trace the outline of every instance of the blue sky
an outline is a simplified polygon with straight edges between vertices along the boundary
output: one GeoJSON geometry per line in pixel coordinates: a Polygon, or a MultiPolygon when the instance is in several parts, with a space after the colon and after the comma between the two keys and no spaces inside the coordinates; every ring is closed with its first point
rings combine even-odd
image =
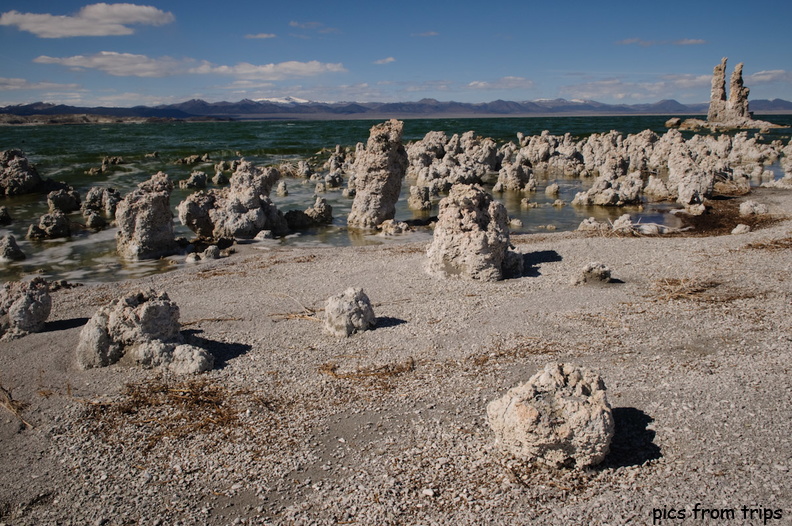
{"type": "Polygon", "coordinates": [[[122,106],[166,104],[197,98],[212,101],[292,97],[318,101],[414,101],[424,98],[482,103],[499,99],[521,101],[548,98],[589,99],[607,103],[648,103],[672,98],[684,103],[708,101],[712,69],[724,57],[729,57],[729,74],[736,63],[745,62],[744,77],[753,99],[780,98],[792,101],[792,4],[789,0],[748,2],[697,0],[567,2],[466,2],[441,2],[402,0],[398,2],[308,1],[257,1],[157,0],[134,3],[95,3],[70,1],[0,0],[0,105],[45,101],[64,104],[122,106]]]}

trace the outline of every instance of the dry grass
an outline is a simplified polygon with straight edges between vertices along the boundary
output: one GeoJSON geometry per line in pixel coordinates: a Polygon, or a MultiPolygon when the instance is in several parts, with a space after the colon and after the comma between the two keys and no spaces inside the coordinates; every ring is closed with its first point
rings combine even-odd
{"type": "Polygon", "coordinates": [[[665,278],[654,282],[651,287],[654,294],[655,300],[662,301],[685,300],[718,303],[727,302],[756,297],[757,293],[734,290],[720,289],[721,283],[716,281],[684,278],[680,279],[665,278]],[[717,288],[717,293],[711,291],[717,288]]]}
{"type": "Polygon", "coordinates": [[[26,408],[26,404],[14,400],[11,394],[11,392],[0,386],[0,406],[8,411],[28,428],[34,427],[21,416],[21,412],[26,408]]]}
{"type": "Polygon", "coordinates": [[[326,363],[319,367],[319,372],[326,374],[338,379],[347,379],[360,380],[368,378],[382,378],[398,376],[405,373],[414,371],[415,365],[414,359],[410,357],[404,362],[390,364],[369,368],[360,368],[351,372],[338,372],[338,365],[334,363],[326,363]]]}
{"type": "Polygon", "coordinates": [[[792,237],[783,238],[765,242],[751,243],[744,246],[745,249],[763,250],[776,251],[792,249],[792,237]]]}
{"type": "MultiPolygon", "coordinates": [[[[246,393],[229,391],[223,386],[202,378],[175,381],[170,379],[157,378],[137,383],[127,384],[120,398],[112,402],[87,402],[88,416],[99,424],[100,428],[110,436],[121,427],[131,425],[144,434],[145,449],[150,451],[162,438],[183,439],[199,434],[219,433],[229,439],[234,431],[243,426],[239,418],[240,409],[239,401],[246,393]]],[[[253,401],[272,410],[271,402],[252,396],[253,401]]]]}

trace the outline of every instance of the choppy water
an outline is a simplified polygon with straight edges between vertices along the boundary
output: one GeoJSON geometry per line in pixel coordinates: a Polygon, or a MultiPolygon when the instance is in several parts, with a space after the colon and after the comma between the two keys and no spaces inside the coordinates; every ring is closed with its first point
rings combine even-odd
{"type": "MultiPolygon", "coordinates": [[[[175,181],[186,179],[193,170],[201,170],[212,176],[214,163],[221,160],[245,159],[263,165],[310,158],[323,149],[339,145],[351,147],[366,140],[370,128],[380,120],[354,121],[293,121],[170,123],[59,126],[26,126],[0,127],[0,149],[21,148],[43,176],[70,184],[83,196],[92,185],[112,186],[124,194],[158,171],[164,171],[175,181]],[[108,174],[90,176],[85,173],[91,168],[99,166],[104,156],[121,156],[125,162],[108,174]],[[178,165],[173,162],[188,155],[210,154],[212,164],[178,165]],[[146,157],[157,151],[159,158],[146,157]]],[[[70,240],[32,242],[25,239],[28,226],[48,211],[45,195],[28,195],[11,198],[0,198],[0,205],[8,206],[15,221],[12,225],[0,228],[0,235],[13,233],[28,259],[17,263],[0,263],[0,280],[13,280],[34,273],[50,279],[65,279],[78,282],[109,281],[142,276],[178,267],[172,261],[124,262],[115,256],[114,228],[100,232],[77,231],[70,240]]],[[[547,130],[556,135],[569,133],[577,137],[614,130],[627,134],[651,129],[660,134],[665,132],[665,116],[625,116],[617,117],[496,118],[492,119],[411,119],[404,122],[404,141],[420,140],[428,131],[441,130],[449,136],[472,130],[499,143],[516,140],[517,131],[531,136],[547,130]]],[[[664,208],[630,209],[584,208],[567,206],[560,209],[548,206],[527,210],[519,209],[520,196],[505,194],[502,199],[512,217],[521,219],[524,227],[512,230],[518,233],[542,232],[549,225],[558,230],[573,230],[586,217],[595,216],[602,220],[628,212],[645,222],[664,222],[664,208]]],[[[343,197],[339,188],[324,195],[333,207],[335,220],[332,225],[299,233],[279,241],[283,244],[318,244],[336,246],[400,241],[348,233],[345,223],[352,201],[343,197]]],[[[313,203],[314,184],[288,178],[289,197],[271,196],[280,210],[305,209],[313,203]]],[[[588,182],[571,179],[557,181],[561,188],[560,198],[569,202],[588,182]]],[[[397,209],[397,219],[404,220],[423,216],[406,208],[406,197],[397,209]]],[[[190,191],[176,188],[170,201],[174,208],[190,191]]],[[[788,142],[788,130],[765,135],[767,141],[780,138],[788,142]]],[[[792,126],[792,116],[785,115],[765,119],[792,126]]],[[[541,185],[532,201],[550,203],[541,185]]],[[[176,222],[177,235],[192,236],[191,232],[176,222]]],[[[407,239],[428,238],[428,232],[407,239]]],[[[83,220],[79,214],[74,214],[74,222],[83,220]]]]}

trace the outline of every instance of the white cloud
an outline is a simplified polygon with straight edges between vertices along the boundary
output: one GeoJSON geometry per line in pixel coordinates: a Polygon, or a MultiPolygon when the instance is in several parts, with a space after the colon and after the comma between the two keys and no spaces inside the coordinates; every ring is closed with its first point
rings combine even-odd
{"type": "Polygon", "coordinates": [[[85,6],[75,16],[66,16],[47,14],[23,13],[13,10],[0,14],[0,25],[14,26],[43,38],[57,38],[81,36],[110,36],[129,35],[134,33],[134,29],[127,26],[133,24],[138,24],[158,26],[170,23],[175,19],[172,13],[163,11],[154,7],[125,3],[113,4],[99,3],[85,6]]]}
{"type": "Polygon", "coordinates": [[[784,70],[764,70],[752,74],[745,77],[745,81],[750,87],[750,84],[760,84],[776,82],[785,82],[792,83],[792,72],[784,70]]]}
{"type": "Polygon", "coordinates": [[[24,79],[16,78],[10,78],[0,77],[0,91],[23,90],[51,90],[64,89],[66,90],[77,89],[81,86],[77,84],[63,84],[48,82],[31,82],[24,79]]]}
{"type": "Polygon", "coordinates": [[[468,88],[476,90],[500,90],[523,89],[530,89],[534,87],[534,83],[532,80],[521,77],[511,76],[506,76],[494,81],[476,81],[470,82],[467,86],[468,88]]]}
{"type": "Polygon", "coordinates": [[[681,46],[706,44],[707,42],[702,39],[680,39],[672,41],[664,40],[645,40],[638,38],[630,38],[615,42],[618,45],[637,45],[643,47],[648,47],[660,45],[677,45],[681,46]]]}
{"type": "Polygon", "coordinates": [[[432,37],[439,36],[439,33],[434,31],[427,31],[429,32],[418,33],[412,34],[412,36],[419,37],[432,37]]]}
{"type": "Polygon", "coordinates": [[[662,99],[682,98],[686,96],[694,96],[703,100],[708,99],[711,76],[707,75],[665,75],[654,80],[639,82],[616,78],[603,79],[560,87],[560,91],[563,96],[579,99],[599,100],[610,99],[621,101],[651,100],[656,101],[662,99]]]}
{"type": "Polygon", "coordinates": [[[196,74],[201,75],[210,74],[234,76],[243,79],[253,79],[269,81],[320,75],[326,73],[347,72],[341,63],[324,63],[317,61],[304,62],[290,61],[275,64],[257,65],[243,62],[233,66],[213,64],[207,61],[201,61],[196,67],[194,59],[185,59],[179,60],[169,57],[153,58],[143,55],[103,51],[93,55],[80,55],[60,58],[45,56],[38,56],[33,62],[44,64],[57,64],[78,70],[87,69],[96,69],[113,76],[164,77],[185,74],[196,74]]]}
{"type": "Polygon", "coordinates": [[[397,60],[393,57],[388,57],[386,58],[374,61],[373,64],[380,65],[382,65],[394,62],[397,60]]]}
{"type": "Polygon", "coordinates": [[[37,57],[34,62],[44,64],[57,64],[73,68],[77,70],[88,69],[96,69],[114,76],[157,77],[167,77],[184,71],[185,62],[168,57],[154,59],[143,55],[103,51],[92,55],[79,55],[61,58],[42,56],[37,57]]]}
{"type": "MultiPolygon", "coordinates": [[[[291,21],[288,26],[292,27],[311,31],[315,31],[321,34],[340,33],[340,31],[336,28],[328,27],[324,24],[320,22],[313,21],[309,22],[303,22],[291,21]]],[[[304,35],[291,35],[303,38],[309,38],[304,35]]]]}
{"type": "Polygon", "coordinates": [[[245,35],[246,40],[247,39],[270,39],[275,38],[278,36],[276,34],[268,33],[259,33],[257,34],[251,34],[245,35]]]}
{"type": "Polygon", "coordinates": [[[296,61],[288,61],[275,64],[256,65],[244,62],[233,66],[217,65],[204,61],[197,67],[190,68],[187,73],[200,74],[211,74],[228,75],[246,79],[253,79],[274,81],[291,78],[315,76],[327,73],[347,72],[342,63],[324,63],[317,61],[300,62],[296,61]]]}

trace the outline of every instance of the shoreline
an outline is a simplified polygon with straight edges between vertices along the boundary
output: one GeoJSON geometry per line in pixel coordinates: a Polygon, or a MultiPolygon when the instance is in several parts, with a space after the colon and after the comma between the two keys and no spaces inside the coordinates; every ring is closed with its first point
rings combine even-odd
{"type": "Polygon", "coordinates": [[[427,524],[555,524],[650,523],[656,510],[691,509],[696,505],[740,511],[741,506],[782,511],[783,520],[792,516],[792,403],[788,366],[792,353],[792,282],[788,281],[792,230],[792,192],[758,188],[746,197],[767,204],[776,222],[747,234],[714,236],[595,236],[570,232],[515,236],[512,241],[529,263],[522,277],[491,283],[434,279],[425,273],[425,244],[323,248],[298,247],[263,250],[246,244],[232,257],[137,280],[59,290],[53,294],[53,310],[44,332],[0,344],[0,383],[24,408],[21,413],[30,428],[4,410],[0,422],[4,471],[0,478],[0,522],[19,524],[108,522],[232,524],[238,518],[248,524],[427,524]],[[609,455],[601,466],[581,471],[553,470],[512,461],[497,450],[486,420],[486,404],[551,362],[570,362],[594,369],[604,379],[618,428],[609,455]],[[100,305],[139,287],[165,291],[180,307],[183,334],[204,344],[216,357],[216,368],[191,380],[122,365],[79,372],[72,364],[80,330],[100,305]],[[379,322],[375,329],[340,340],[323,333],[317,320],[326,299],[350,286],[362,287],[371,299],[379,322]],[[608,264],[618,282],[599,286],[573,286],[569,281],[592,259],[608,264]],[[163,384],[170,389],[191,388],[197,393],[189,404],[156,397],[163,384]],[[226,411],[222,425],[205,420],[211,393],[226,411]]]}

